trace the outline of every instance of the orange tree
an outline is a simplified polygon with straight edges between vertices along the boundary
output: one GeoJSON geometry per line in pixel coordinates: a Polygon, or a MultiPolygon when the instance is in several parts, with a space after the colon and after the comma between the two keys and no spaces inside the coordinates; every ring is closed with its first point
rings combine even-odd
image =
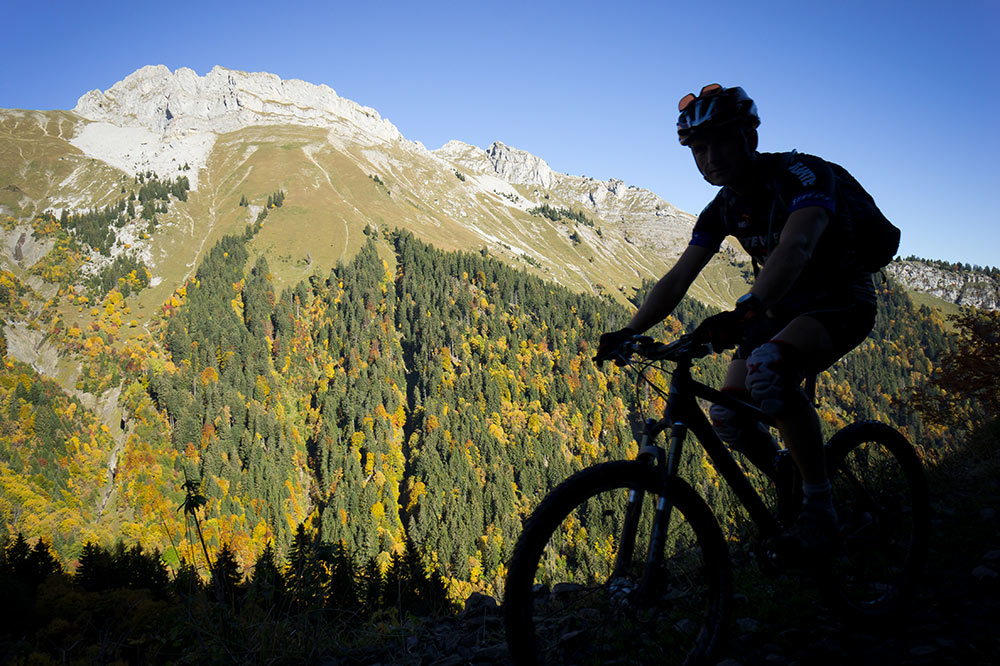
{"type": "Polygon", "coordinates": [[[948,317],[955,322],[958,334],[955,348],[943,353],[939,365],[928,383],[914,391],[914,403],[926,420],[948,426],[965,426],[971,430],[997,418],[1000,413],[1000,313],[966,308],[962,313],[948,317]],[[978,409],[964,400],[970,398],[978,404],[978,409]]]}

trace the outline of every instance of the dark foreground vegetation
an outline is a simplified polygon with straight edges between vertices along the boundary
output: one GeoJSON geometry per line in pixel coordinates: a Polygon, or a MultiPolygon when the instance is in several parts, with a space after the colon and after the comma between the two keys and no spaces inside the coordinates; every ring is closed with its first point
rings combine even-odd
{"type": "Polygon", "coordinates": [[[413,631],[413,617],[425,623],[456,614],[457,606],[448,596],[441,574],[428,569],[413,543],[407,540],[403,552],[392,557],[384,571],[372,558],[360,566],[342,544],[320,543],[300,524],[286,559],[281,561],[268,544],[250,571],[242,572],[231,549],[225,546],[212,556],[208,580],[187,561],[171,572],[158,551],[120,542],[110,550],[89,542],[84,548],[74,574],[65,571],[43,539],[30,546],[21,534],[10,539],[0,553],[0,592],[4,600],[0,617],[0,656],[7,662],[39,664],[58,663],[100,664],[113,663],[305,663],[371,651],[371,647],[413,631]]]}
{"type": "MultiPolygon", "coordinates": [[[[467,664],[508,664],[498,609],[491,604],[472,605],[459,615],[460,603],[448,598],[441,578],[429,570],[411,541],[383,575],[373,559],[360,567],[343,547],[315,542],[300,525],[287,559],[279,560],[269,546],[249,571],[241,571],[228,547],[212,555],[213,567],[207,580],[186,562],[176,571],[168,570],[157,552],[121,543],[110,549],[86,545],[75,573],[66,573],[42,539],[31,545],[20,536],[9,539],[0,556],[0,594],[4,598],[0,650],[6,664],[182,663],[467,664]]],[[[898,625],[885,630],[846,625],[821,605],[808,582],[789,576],[774,580],[763,577],[733,546],[738,582],[736,612],[720,662],[730,666],[827,663],[939,665],[989,664],[1000,647],[995,628],[1000,622],[1000,480],[1000,426],[995,422],[970,433],[966,446],[928,470],[934,501],[934,534],[929,561],[911,611],[898,625]]]]}

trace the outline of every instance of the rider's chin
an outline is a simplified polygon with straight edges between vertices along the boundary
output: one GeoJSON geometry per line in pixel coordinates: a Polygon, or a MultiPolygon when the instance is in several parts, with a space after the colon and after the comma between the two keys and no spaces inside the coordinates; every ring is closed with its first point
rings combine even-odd
{"type": "Polygon", "coordinates": [[[731,173],[730,169],[720,168],[708,169],[703,174],[704,179],[711,184],[717,186],[723,186],[729,184],[731,180],[731,173]]]}

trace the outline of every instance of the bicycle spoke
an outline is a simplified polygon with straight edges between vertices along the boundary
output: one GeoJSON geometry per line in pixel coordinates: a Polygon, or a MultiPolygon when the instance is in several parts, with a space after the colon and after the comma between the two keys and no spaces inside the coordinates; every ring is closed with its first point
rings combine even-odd
{"type": "MultiPolygon", "coordinates": [[[[724,611],[722,589],[728,585],[728,568],[718,560],[707,564],[703,551],[705,536],[698,536],[681,509],[673,510],[662,560],[653,570],[656,575],[644,576],[657,496],[651,492],[644,493],[642,507],[636,507],[634,541],[631,555],[618,558],[629,488],[616,485],[606,489],[594,488],[585,480],[570,487],[564,502],[560,503],[561,492],[553,492],[556,503],[540,506],[544,525],[527,527],[511,566],[507,604],[508,635],[513,650],[525,631],[532,634],[533,648],[546,664],[662,663],[683,664],[691,654],[704,655],[714,644],[724,611]],[[616,561],[631,563],[616,571],[616,561]],[[524,594],[530,576],[531,591],[524,594]]],[[[715,526],[718,549],[725,550],[715,526]]],[[[515,663],[539,663],[523,657],[515,663]]],[[[642,469],[634,465],[611,470],[642,469]]]]}

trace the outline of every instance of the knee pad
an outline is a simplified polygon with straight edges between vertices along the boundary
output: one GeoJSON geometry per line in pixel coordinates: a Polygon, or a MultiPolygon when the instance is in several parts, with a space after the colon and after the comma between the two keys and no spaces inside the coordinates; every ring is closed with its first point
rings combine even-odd
{"type": "Polygon", "coordinates": [[[754,400],[765,413],[773,417],[779,417],[784,413],[789,402],[794,401],[800,392],[804,398],[804,392],[801,387],[802,376],[794,364],[789,361],[787,354],[780,344],[768,342],[753,350],[746,361],[747,371],[746,386],[754,400]]]}
{"type": "Polygon", "coordinates": [[[721,405],[713,404],[709,410],[710,419],[715,430],[722,440],[728,444],[733,445],[738,441],[740,433],[740,420],[737,413],[730,409],[721,405]]]}

